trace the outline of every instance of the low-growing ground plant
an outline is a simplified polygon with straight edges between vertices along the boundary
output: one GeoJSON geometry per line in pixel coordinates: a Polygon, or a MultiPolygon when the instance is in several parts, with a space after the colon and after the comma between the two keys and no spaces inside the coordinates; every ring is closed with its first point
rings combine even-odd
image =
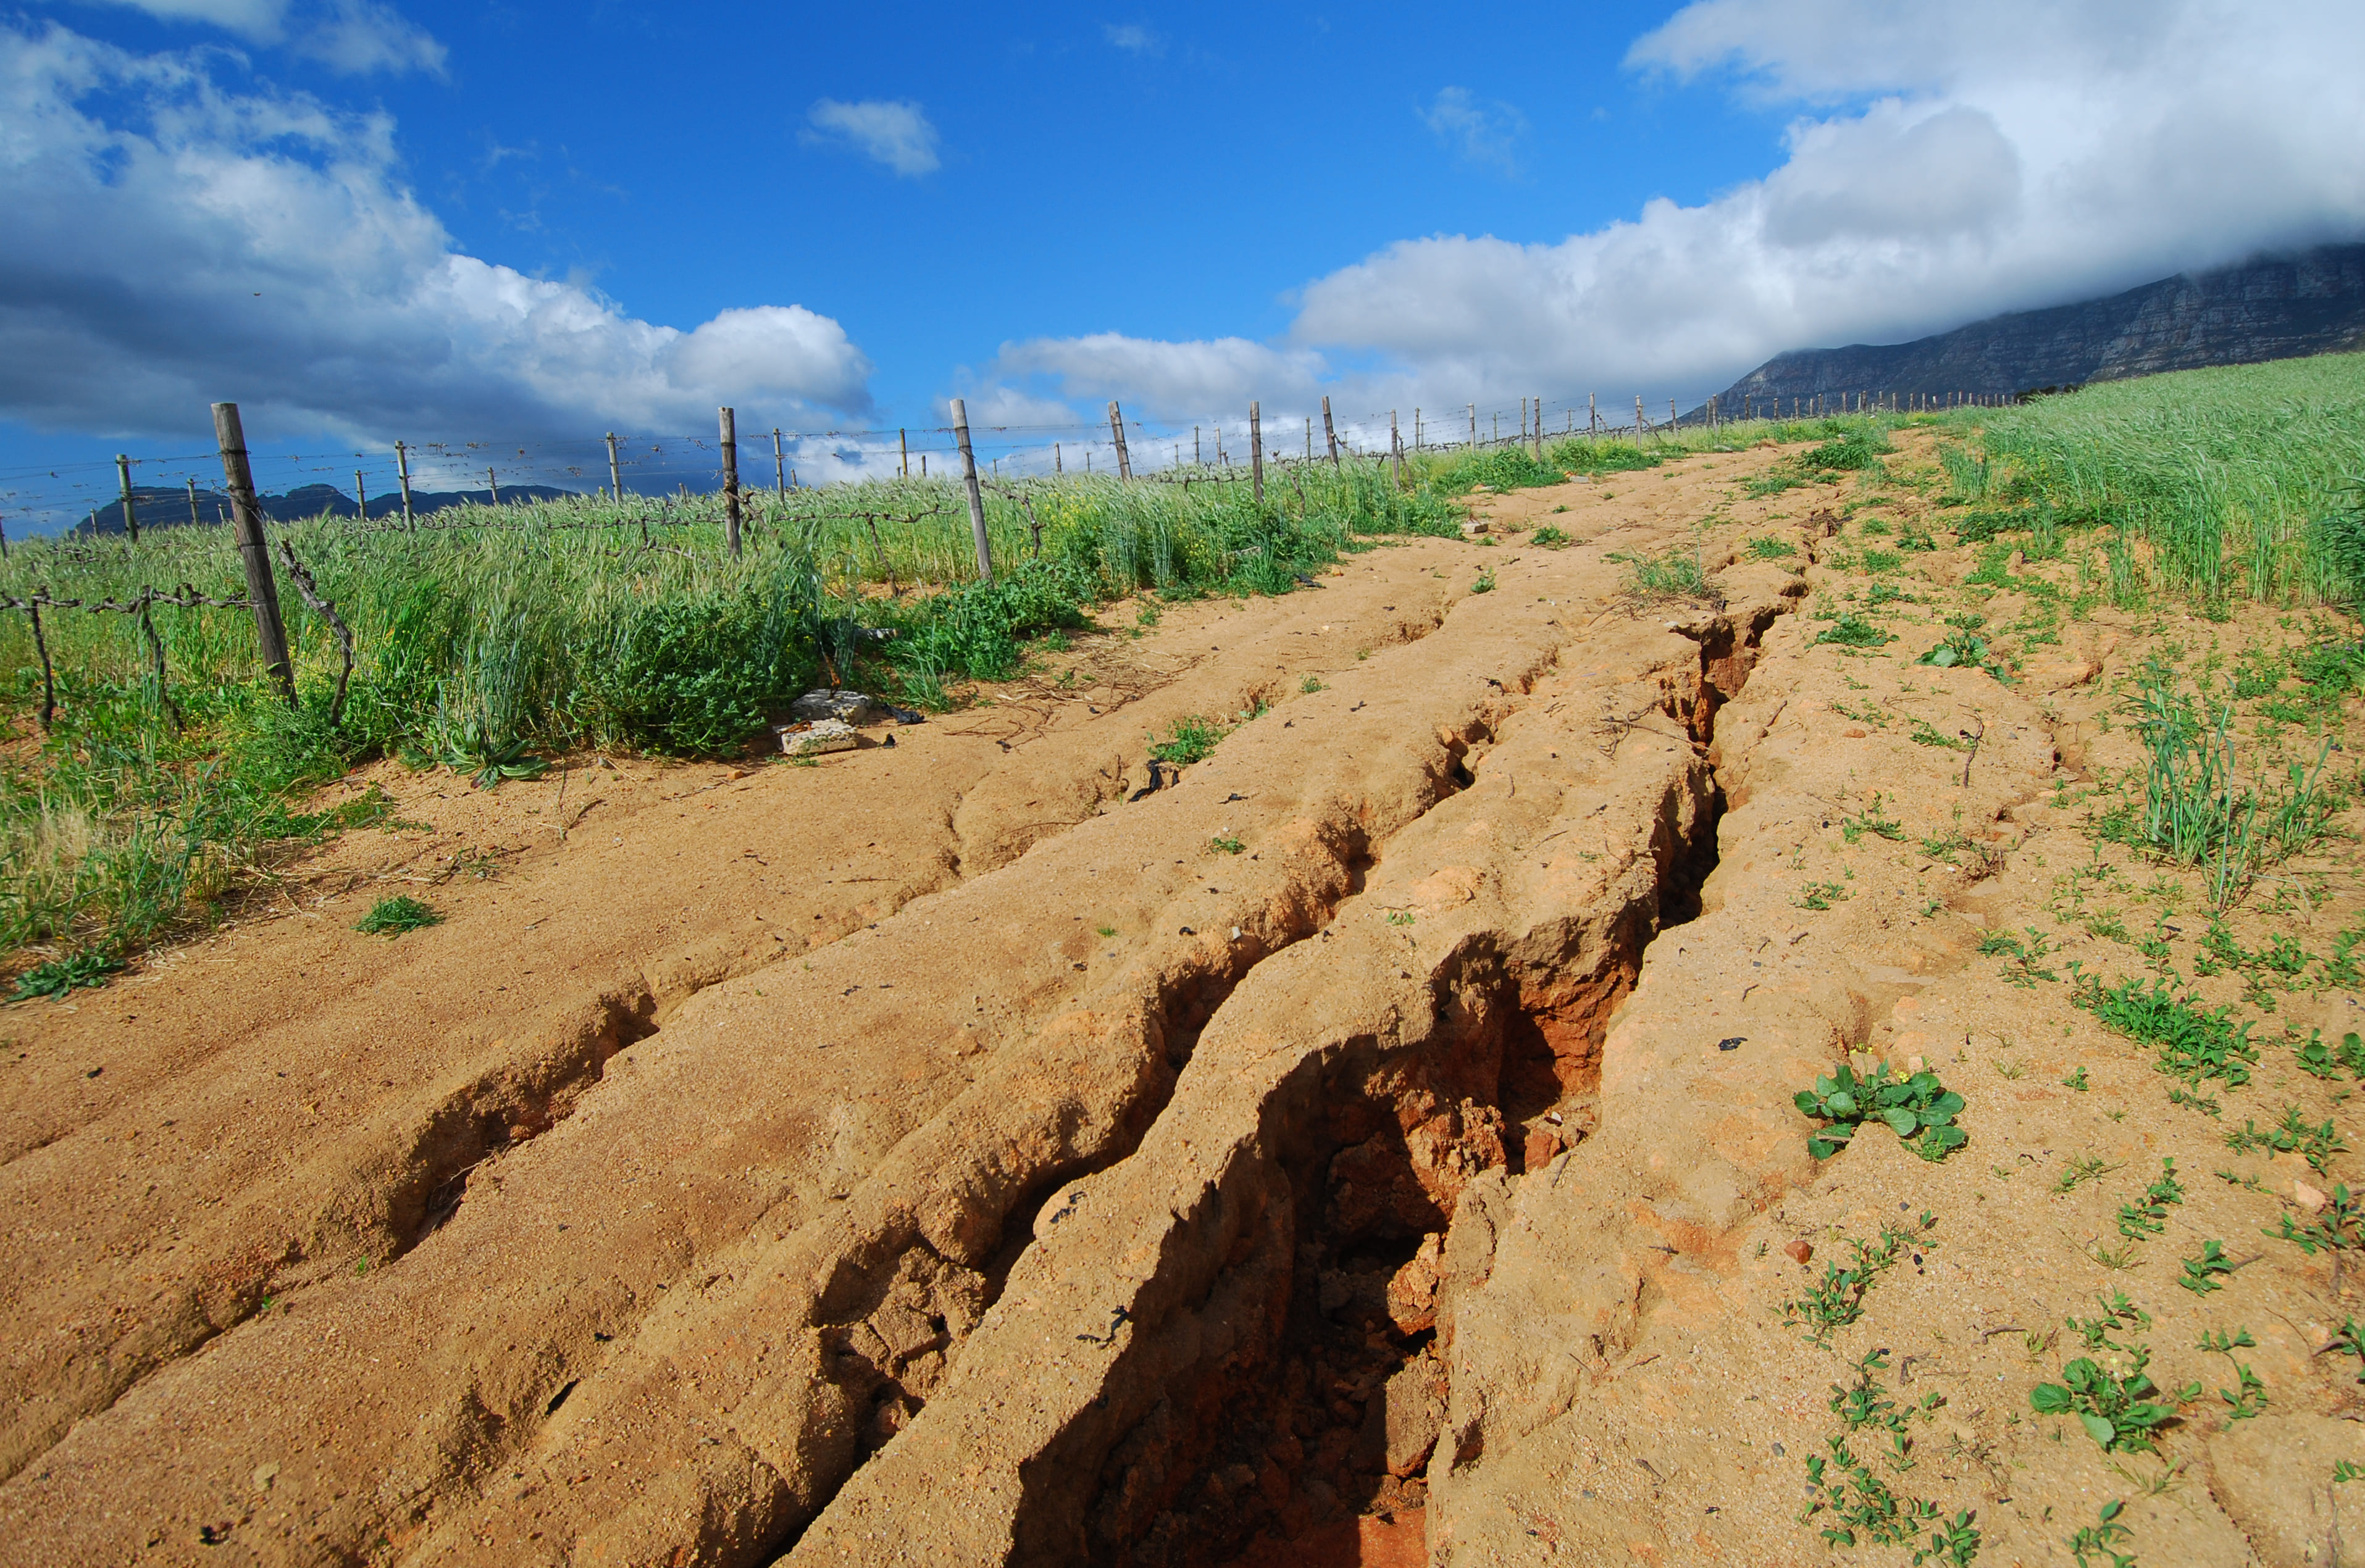
{"type": "Polygon", "coordinates": [[[2208,1294],[2224,1288],[2224,1276],[2231,1275],[2238,1265],[2225,1257],[2220,1241],[2213,1239],[2204,1242],[2201,1257],[2181,1260],[2181,1276],[2178,1282],[2182,1287],[2197,1294],[2208,1294]]]}
{"type": "Polygon", "coordinates": [[[2065,1541],[2080,1568],[2137,1568],[2135,1556],[2116,1551],[2117,1544],[2133,1540],[2133,1531],[2120,1520],[2125,1506],[2124,1499],[2114,1499],[2101,1507],[2096,1524],[2077,1529],[2065,1541]],[[2090,1553],[2106,1562],[2090,1562],[2090,1553]]]}
{"type": "Polygon", "coordinates": [[[2196,1088],[2210,1079],[2238,1086],[2248,1082],[2259,1052],[2249,1040],[2250,1023],[2236,1024],[2229,1005],[2205,1011],[2189,993],[2178,994],[2164,979],[2155,978],[2148,986],[2133,978],[2109,989],[2081,975],[2073,1004],[2092,1013],[2106,1027],[2157,1050],[2157,1070],[2196,1088]]]}
{"type": "Polygon", "coordinates": [[[1557,549],[1564,546],[1571,542],[1571,536],[1555,525],[1544,524],[1535,529],[1530,535],[1529,543],[1538,547],[1557,549]]]}
{"type": "Polygon", "coordinates": [[[2281,1153],[2300,1153],[2318,1173],[2326,1171],[2332,1158],[2347,1150],[2347,1144],[2329,1117],[2319,1123],[2310,1123],[2295,1104],[2287,1105],[2281,1123],[2261,1131],[2253,1121],[2246,1121],[2244,1127],[2226,1136],[2226,1147],[2237,1154],[2256,1150],[2281,1153]]]}
{"type": "Polygon", "coordinates": [[[1791,542],[1775,536],[1754,536],[1747,541],[1747,552],[1753,559],[1764,561],[1777,561],[1792,559],[1798,554],[1798,547],[1791,542]]]}
{"type": "Polygon", "coordinates": [[[1810,646],[1829,644],[1850,648],[1876,648],[1895,640],[1893,634],[1850,611],[1842,613],[1812,640],[1810,646]]]}
{"type": "Polygon", "coordinates": [[[420,901],[406,895],[396,895],[377,901],[353,929],[364,934],[396,936],[442,923],[443,917],[420,901]]]}
{"type": "Polygon", "coordinates": [[[1194,714],[1173,721],[1163,738],[1152,736],[1149,750],[1151,757],[1175,767],[1186,767],[1205,759],[1228,733],[1227,728],[1215,721],[1194,714]]]}
{"type": "Polygon", "coordinates": [[[1914,1226],[1904,1229],[1887,1224],[1872,1243],[1851,1238],[1843,1240],[1850,1258],[1844,1265],[1834,1260],[1826,1260],[1821,1278],[1809,1284],[1799,1298],[1783,1303],[1786,1327],[1806,1327],[1810,1342],[1824,1346],[1836,1329],[1855,1323],[1861,1316],[1864,1297],[1877,1279],[1915,1247],[1932,1247],[1937,1218],[1925,1210],[1914,1226]]]}
{"type": "Polygon", "coordinates": [[[102,988],[125,967],[120,959],[101,950],[87,949],[81,952],[39,963],[17,978],[14,997],[18,1000],[46,997],[62,999],[76,988],[102,988]]]}
{"type": "Polygon", "coordinates": [[[2135,1239],[2157,1235],[2165,1231],[2168,1207],[2183,1203],[2184,1189],[2176,1177],[2173,1157],[2163,1158],[2161,1176],[2147,1186],[2140,1203],[2122,1204],[2117,1217],[2118,1229],[2123,1236],[2135,1239]]]}
{"type": "Polygon", "coordinates": [[[1605,558],[1624,564],[1625,590],[1631,597],[1648,601],[1686,599],[1719,607],[1724,602],[1722,592],[1708,574],[1696,549],[1674,545],[1655,556],[1614,552],[1605,558]]]}
{"type": "Polygon", "coordinates": [[[2281,1215],[2278,1229],[2265,1233],[2271,1237],[2292,1242],[2312,1257],[2320,1248],[2337,1252],[2365,1249],[2365,1194],[2353,1199],[2346,1183],[2336,1184],[2319,1217],[2306,1226],[2295,1226],[2289,1213],[2281,1215]]]}
{"type": "Polygon", "coordinates": [[[2127,1352],[2130,1367],[2122,1376],[2088,1357],[2076,1358],[2064,1365],[2061,1383],[2039,1383],[2030,1394],[2030,1406],[2038,1415],[2074,1415],[2090,1436],[2106,1451],[2139,1450],[2157,1453],[2157,1430],[2176,1418],[2177,1403],[2198,1397],[2202,1385],[2196,1381],[2166,1402],[2154,1397],[2162,1392],[2145,1372],[2150,1356],[2147,1348],[2136,1347],[2127,1352]]]}
{"type": "Polygon", "coordinates": [[[1817,1159],[1829,1159],[1850,1141],[1858,1127],[1867,1122],[1882,1122],[1922,1159],[1937,1162],[1967,1142],[1967,1135],[1953,1123],[1967,1103],[1960,1094],[1945,1089],[1934,1073],[1925,1070],[1909,1074],[1880,1063],[1860,1079],[1844,1061],[1829,1075],[1818,1078],[1813,1089],[1799,1091],[1793,1101],[1801,1114],[1825,1124],[1810,1138],[1810,1152],[1817,1159]]]}
{"type": "Polygon", "coordinates": [[[2257,1342],[2246,1327],[2237,1327],[2230,1337],[2224,1331],[2203,1331],[2198,1348],[2203,1352],[2224,1355],[2234,1369],[2236,1381],[2235,1389],[2219,1389],[2220,1398],[2229,1406],[2228,1422],[2258,1417],[2270,1403],[2262,1383],[2251,1367],[2239,1361],[2233,1353],[2237,1349],[2257,1347],[2257,1342]]]}

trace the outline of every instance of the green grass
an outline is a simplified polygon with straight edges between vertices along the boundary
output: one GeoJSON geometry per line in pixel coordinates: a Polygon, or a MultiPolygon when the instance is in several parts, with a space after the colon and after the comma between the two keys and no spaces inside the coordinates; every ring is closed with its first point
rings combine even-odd
{"type": "Polygon", "coordinates": [[[443,917],[417,899],[403,895],[397,895],[379,900],[354,927],[356,931],[368,935],[398,935],[442,923],[443,917]]]}
{"type": "MultiPolygon", "coordinates": [[[[369,758],[396,755],[494,788],[574,747],[689,756],[734,754],[808,686],[835,678],[916,707],[947,707],[968,683],[1019,675],[1036,649],[1085,626],[1095,605],[1149,590],[1169,598],[1286,593],[1321,566],[1391,534],[1458,537],[1462,508],[1429,482],[1398,487],[1377,463],[1281,466],[1258,507],[1243,479],[1149,484],[1076,476],[1000,487],[986,501],[998,578],[978,582],[961,487],[944,479],[888,481],[749,498],[743,558],[723,552],[719,498],[577,499],[442,513],[416,531],[329,519],[276,526],[353,633],[356,663],[342,704],[332,701],[339,663],[332,630],[283,577],[280,598],[299,680],[292,710],[262,678],[251,615],[241,610],[160,607],[151,613],[168,671],[161,692],[138,617],[54,609],[42,617],[58,693],[54,725],[40,732],[43,679],[26,616],[0,616],[0,721],[31,744],[0,763],[0,954],[56,962],[90,951],[114,960],[207,914],[219,896],[262,867],[356,821],[300,807],[307,791],[369,758]]],[[[0,590],[99,600],[185,583],[219,599],[242,591],[241,567],[224,528],[173,528],[126,540],[20,541],[0,567],[0,590]]]]}
{"type": "Polygon", "coordinates": [[[1981,526],[2034,526],[2040,514],[2068,527],[2102,524],[2113,591],[2126,600],[2153,587],[2217,603],[2236,593],[2272,602],[2357,602],[2365,593],[2365,525],[2352,487],[2365,473],[2365,354],[2342,354],[2186,372],[2102,385],[2009,409],[1971,409],[1942,416],[1940,426],[1961,432],[1972,445],[1945,461],[1950,487],[1946,498],[1975,506],[2033,507],[2016,520],[2009,510],[1981,526]]]}

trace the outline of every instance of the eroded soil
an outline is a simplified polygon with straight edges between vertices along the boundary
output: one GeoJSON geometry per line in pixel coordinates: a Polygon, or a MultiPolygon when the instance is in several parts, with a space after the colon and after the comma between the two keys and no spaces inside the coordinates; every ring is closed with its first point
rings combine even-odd
{"type": "MultiPolygon", "coordinates": [[[[5,1109],[0,1561],[458,1563],[1903,1562],[1937,1529],[1978,1530],[1979,1562],[2052,1562],[2113,1497],[2145,1562],[2335,1562],[2365,1365],[2334,1338],[2356,1305],[2343,1254],[2260,1234],[2319,1214],[2350,1157],[2326,1141],[2227,1148],[2229,1130],[2341,1120],[2350,1076],[2303,1072],[2295,1046],[2359,1027],[2354,838],[2324,838],[2212,919],[2206,881],[2093,833],[2139,753],[2123,711],[2144,663],[2306,643],[2299,619],[2111,610],[2076,566],[1960,547],[1869,556],[1929,523],[1924,438],[1907,437],[1895,484],[1745,491],[1782,454],[1762,448],[1480,501],[1471,540],[1377,549],[1284,599],[1108,611],[1096,633],[980,705],[809,766],[678,767],[594,756],[491,794],[389,766],[349,781],[395,797],[396,820],[332,845],[216,937],[157,958],[109,990],[10,1010],[5,1109]],[[1966,1148],[1933,1162],[1877,1126],[1819,1161],[1791,1096],[1848,1057],[1925,1064],[1965,1097],[1966,1148]],[[2254,1024],[2247,1081],[2172,1079],[2075,993],[2167,972],[2254,1024]],[[2179,1408],[2151,1452],[2102,1447],[2028,1398],[2079,1354],[2124,1372],[2139,1346],[2179,1408]],[[1799,1305],[1887,1225],[1899,1247],[1826,1334],[1799,1305]],[[1237,724],[1211,756],[1153,790],[1147,740],[1191,714],[1237,724]],[[1715,591],[1691,599],[1635,595],[1627,556],[1696,550],[1715,591]],[[2010,677],[1912,661],[1974,612],[2010,677]],[[388,941],[350,929],[374,898],[420,893],[445,923],[388,941]],[[1809,1492],[1836,1435],[1881,1491],[1809,1492]],[[1820,640],[1846,612],[1896,636],[1882,646],[1820,640]],[[2125,1228],[2169,1159],[2181,1196],[2125,1228]],[[2233,1269],[2179,1285],[2212,1239],[2233,1269]]],[[[2303,722],[2244,719],[2245,758],[2311,762],[2357,722],[2355,699],[2303,722]]]]}

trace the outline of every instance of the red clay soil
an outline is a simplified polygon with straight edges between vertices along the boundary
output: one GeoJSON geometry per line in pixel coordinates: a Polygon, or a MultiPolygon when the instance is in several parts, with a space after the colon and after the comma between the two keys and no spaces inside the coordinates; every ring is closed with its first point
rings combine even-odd
{"type": "Polygon", "coordinates": [[[2355,1301],[2340,1252],[2250,1237],[2323,1211],[2347,1153],[2225,1148],[2242,1120],[2337,1117],[2339,1087],[2297,1070],[2292,1043],[2359,1026],[2339,934],[2362,926],[2352,841],[2318,845],[2225,913],[2201,995],[2265,1014],[2252,1082],[2203,1084],[2219,1113],[2169,1103],[2151,1054],[2075,1004],[2079,980],[2146,976],[2146,936],[2191,973],[2197,878],[2094,836],[2095,793],[2136,759],[2113,686],[2153,655],[2300,640],[2304,627],[2122,613],[2078,594],[2075,559],[1983,569],[1976,548],[1875,557],[1931,514],[1911,483],[1933,454],[1913,437],[1889,483],[1745,496],[1769,449],[1482,500],[1472,539],[1378,549],[1286,599],[1168,608],[1156,627],[1095,635],[978,705],[809,766],[678,767],[595,756],[496,792],[381,767],[398,818],[289,868],[230,926],[100,991],[14,1008],[7,1059],[0,1562],[1317,1564],[1824,1561],[1833,1520],[1921,1549],[1940,1526],[1980,1532],[1982,1562],[2066,1561],[2065,1536],[2118,1495],[2145,1562],[2316,1563],[2335,1543],[2362,1400],[2333,1336],[2355,1301]],[[1879,1127],[1819,1161],[1791,1095],[1847,1057],[1925,1063],[1965,1096],[1968,1148],[1932,1162],[1879,1127]],[[2111,1451],[2027,1402],[2088,1341],[2066,1326],[2119,1288],[2133,1300],[2100,1352],[2124,1373],[2140,1339],[2163,1387],[2208,1379],[2149,1452],[2111,1451]],[[1148,739],[1192,714],[1234,726],[1211,756],[1151,791],[1148,739]],[[1898,1249],[1823,1329],[1799,1304],[1887,1225],[1898,1249]],[[1836,1436],[1903,1511],[1801,1490],[1836,1436]],[[1976,611],[2014,678],[1911,660],[1976,611]],[[1687,599],[1635,592],[1633,555],[1695,551],[1712,587],[1687,599]],[[388,890],[423,896],[445,922],[389,941],[350,929],[388,890]],[[2247,1386],[2201,1335],[2242,1327],[2263,1406],[2213,1392],[2247,1386]],[[2127,1239],[2119,1217],[2168,1159],[2182,1188],[2127,1239]],[[2217,1292],[2177,1288],[2207,1238],[2240,1262],[2217,1292]],[[1821,637],[1846,610],[1899,639],[1866,648],[1821,637]],[[2285,935],[2317,969],[2228,964],[2285,935]],[[1840,1413],[1884,1397],[1904,1415],[1851,1434],[1840,1413]],[[1521,543],[1546,519],[1575,543],[1521,543]]]}

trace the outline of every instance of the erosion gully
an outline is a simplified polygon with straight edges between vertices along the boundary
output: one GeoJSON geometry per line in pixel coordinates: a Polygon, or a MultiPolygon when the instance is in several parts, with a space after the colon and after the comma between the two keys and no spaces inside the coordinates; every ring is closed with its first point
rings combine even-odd
{"type": "MultiPolygon", "coordinates": [[[[642,994],[609,1005],[566,1090],[502,1108],[495,1162],[455,1132],[448,1157],[419,1161],[413,1244],[396,1266],[320,1283],[295,1310],[245,1324],[125,1387],[0,1486],[0,1561],[193,1558],[233,1541],[257,1561],[750,1563],[776,1560],[1225,1562],[1259,1531],[1375,1506],[1417,1506],[1432,1445],[1456,1442],[1438,1331],[1492,1194],[1586,1138],[1608,1025],[1657,935],[1698,913],[1721,811],[1714,723],[1800,584],[1777,570],[1736,566],[1721,610],[1622,601],[1603,543],[1648,543],[1632,533],[1559,553],[1505,553],[1498,593],[1460,598],[1432,634],[1383,649],[1239,732],[1174,786],[1024,841],[838,942],[712,981],[658,1015],[642,994]]],[[[1041,771],[1107,776],[1093,747],[1041,771]]]]}

